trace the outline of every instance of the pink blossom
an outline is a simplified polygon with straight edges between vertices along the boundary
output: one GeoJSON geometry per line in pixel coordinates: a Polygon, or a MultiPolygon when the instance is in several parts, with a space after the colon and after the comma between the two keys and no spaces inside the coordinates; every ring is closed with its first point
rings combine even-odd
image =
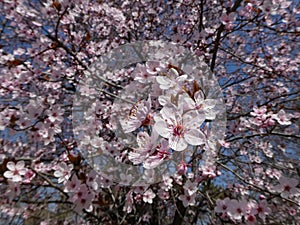
{"type": "Polygon", "coordinates": [[[126,200],[123,210],[124,211],[128,213],[131,213],[134,208],[134,201],[132,193],[132,191],[131,191],[127,193],[126,196],[126,200]]]}
{"type": "Polygon", "coordinates": [[[140,194],[144,193],[147,189],[147,186],[138,186],[133,189],[133,190],[135,194],[140,194]]]}
{"type": "Polygon", "coordinates": [[[142,177],[146,182],[147,180],[147,183],[150,183],[154,181],[155,177],[155,170],[153,169],[146,169],[144,172],[144,173],[142,177]]]}
{"type": "Polygon", "coordinates": [[[169,154],[169,149],[168,142],[165,140],[161,140],[159,144],[158,141],[158,135],[157,133],[154,129],[153,131],[150,138],[147,132],[139,132],[137,136],[137,138],[138,148],[136,148],[132,151],[128,153],[128,157],[131,162],[135,165],[142,163],[143,163],[143,167],[147,169],[151,169],[156,167],[160,165],[164,160],[168,158],[169,154]]]}
{"type": "Polygon", "coordinates": [[[285,198],[294,197],[292,196],[299,195],[299,189],[297,189],[297,186],[299,182],[298,180],[294,178],[290,178],[283,176],[282,175],[279,179],[279,184],[274,187],[274,189],[276,192],[280,192],[280,195],[285,198]]]}
{"type": "Polygon", "coordinates": [[[272,212],[270,208],[269,208],[266,200],[265,199],[261,201],[260,201],[258,205],[254,208],[254,214],[258,214],[259,218],[260,217],[264,222],[265,220],[266,215],[268,215],[272,212]]]}
{"type": "Polygon", "coordinates": [[[275,125],[275,121],[273,118],[273,113],[271,112],[267,112],[267,110],[266,106],[263,106],[259,108],[255,107],[253,108],[254,112],[250,112],[251,115],[255,117],[256,118],[251,118],[250,121],[251,123],[261,127],[262,128],[264,128],[275,125]]]}
{"type": "Polygon", "coordinates": [[[179,96],[179,102],[182,104],[186,104],[183,106],[188,108],[186,109],[192,109],[196,110],[200,114],[204,113],[205,114],[205,118],[209,120],[214,120],[218,112],[218,111],[216,108],[217,100],[215,99],[205,99],[202,91],[197,91],[194,95],[194,100],[187,95],[188,94],[183,94],[179,96]]]}
{"type": "Polygon", "coordinates": [[[54,176],[58,178],[58,183],[66,182],[71,176],[71,172],[73,168],[73,164],[69,164],[68,166],[65,162],[61,162],[58,166],[57,170],[54,172],[54,176]]]}
{"type": "Polygon", "coordinates": [[[156,80],[162,90],[171,90],[169,89],[181,90],[181,88],[180,87],[187,81],[188,77],[187,75],[183,75],[179,76],[179,74],[177,70],[172,68],[168,71],[167,76],[158,76],[157,75],[156,80]]]}
{"type": "Polygon", "coordinates": [[[74,174],[71,179],[72,180],[69,180],[66,182],[64,191],[67,192],[75,192],[80,186],[81,182],[78,178],[76,174],[74,174]]]}
{"type": "Polygon", "coordinates": [[[96,171],[95,170],[91,170],[88,175],[87,178],[86,184],[90,187],[94,189],[92,190],[96,190],[94,191],[98,190],[98,184],[97,179],[98,181],[98,175],[96,171]]]}
{"type": "Polygon", "coordinates": [[[149,61],[147,62],[146,63],[146,71],[151,75],[157,75],[157,73],[158,73],[164,68],[164,64],[160,62],[154,61],[149,61]]]}
{"type": "Polygon", "coordinates": [[[80,211],[83,209],[87,209],[87,210],[91,209],[92,205],[91,206],[92,201],[94,198],[94,194],[88,190],[87,186],[85,184],[81,184],[78,188],[74,193],[71,199],[75,205],[76,206],[75,209],[76,211],[80,211]]]}
{"type": "Polygon", "coordinates": [[[183,187],[184,189],[188,194],[189,196],[190,194],[190,196],[197,192],[198,186],[199,185],[195,182],[192,182],[189,180],[188,179],[183,187]]]}
{"type": "Polygon", "coordinates": [[[263,5],[260,6],[260,7],[262,10],[263,11],[267,14],[273,13],[276,12],[277,8],[278,10],[278,5],[273,5],[272,0],[265,0],[263,4],[263,5]]]}
{"type": "Polygon", "coordinates": [[[19,196],[21,192],[20,183],[12,181],[9,180],[8,183],[8,187],[6,192],[6,196],[7,196],[10,202],[17,196],[19,196]]]}
{"type": "Polygon", "coordinates": [[[210,162],[203,164],[197,169],[201,172],[202,177],[207,177],[212,178],[216,177],[216,168],[214,164],[210,162]]]}
{"type": "Polygon", "coordinates": [[[253,107],[254,112],[251,112],[249,113],[253,116],[259,117],[265,114],[266,114],[267,110],[266,106],[263,106],[259,108],[255,106],[254,109],[253,107]]]}
{"type": "Polygon", "coordinates": [[[143,167],[149,170],[155,168],[164,162],[164,160],[169,159],[169,154],[170,156],[169,148],[170,150],[169,144],[167,140],[161,140],[160,144],[156,147],[155,152],[147,158],[145,160],[143,163],[143,167]]]}
{"type": "Polygon", "coordinates": [[[231,29],[234,27],[234,22],[236,18],[236,13],[231,12],[230,14],[223,14],[220,18],[221,21],[224,26],[225,24],[226,29],[230,30],[231,29]]]}
{"type": "Polygon", "coordinates": [[[185,163],[187,162],[181,161],[177,166],[177,170],[178,174],[182,174],[182,175],[186,174],[188,167],[189,166],[191,165],[187,164],[185,163]]]}
{"type": "Polygon", "coordinates": [[[255,215],[251,214],[247,214],[245,217],[245,222],[246,220],[247,225],[255,225],[257,221],[255,215]]]}
{"type": "Polygon", "coordinates": [[[184,206],[184,207],[193,206],[196,204],[196,199],[195,201],[196,195],[196,193],[195,193],[191,195],[190,196],[186,190],[185,190],[184,194],[183,194],[178,197],[182,202],[184,206]]]}
{"type": "Polygon", "coordinates": [[[222,146],[225,148],[229,148],[230,147],[230,143],[225,141],[226,140],[220,140],[219,142],[221,145],[222,146]]]}
{"type": "Polygon", "coordinates": [[[40,222],[40,225],[49,225],[51,224],[47,221],[44,221],[40,222]]]}
{"type": "Polygon", "coordinates": [[[170,190],[173,186],[173,179],[168,175],[163,175],[163,181],[160,185],[161,189],[165,191],[166,191],[170,190]]]}
{"type": "Polygon", "coordinates": [[[150,70],[149,65],[146,64],[146,66],[139,64],[138,63],[133,73],[134,77],[134,79],[141,83],[148,83],[152,81],[153,79],[153,75],[152,73],[153,69],[151,69],[150,70]],[[150,72],[150,73],[148,72],[149,70],[150,72]]]}
{"type": "Polygon", "coordinates": [[[127,174],[129,175],[122,173],[121,172],[120,177],[121,181],[120,182],[121,185],[129,185],[133,178],[131,174],[127,174]]]}
{"type": "Polygon", "coordinates": [[[149,212],[145,212],[147,213],[143,214],[138,223],[140,223],[140,221],[141,221],[145,222],[150,223],[151,216],[149,212]]]}
{"type": "Polygon", "coordinates": [[[268,168],[266,171],[266,176],[267,174],[270,178],[274,178],[274,177],[278,179],[279,179],[280,175],[281,177],[281,172],[279,170],[271,168],[268,168]]]}
{"type": "Polygon", "coordinates": [[[216,201],[215,212],[224,214],[227,213],[230,205],[231,200],[227,197],[226,198],[222,200],[220,199],[219,199],[216,201]]]}
{"type": "Polygon", "coordinates": [[[157,132],[152,132],[151,136],[151,138],[147,132],[139,132],[137,136],[137,138],[138,148],[134,149],[134,151],[130,152],[129,152],[128,156],[130,161],[132,161],[134,165],[140,164],[140,163],[144,162],[146,158],[148,158],[150,154],[152,154],[155,150],[157,143],[158,136],[157,132]]]}
{"type": "Polygon", "coordinates": [[[155,194],[151,189],[148,189],[143,195],[143,201],[146,203],[152,204],[153,203],[153,199],[154,199],[156,195],[155,194]]]}
{"type": "Polygon", "coordinates": [[[162,190],[164,189],[159,189],[158,192],[159,199],[160,197],[162,200],[166,200],[169,199],[170,195],[169,197],[169,192],[167,191],[162,190]]]}
{"type": "MultiPolygon", "coordinates": [[[[125,133],[129,133],[136,130],[138,128],[144,124],[148,124],[152,118],[151,114],[150,116],[151,108],[151,97],[149,96],[147,101],[143,100],[139,101],[134,105],[132,107],[129,113],[128,117],[123,120],[120,121],[122,127],[125,133]]],[[[123,109],[118,109],[121,110],[123,109]]]]}
{"type": "Polygon", "coordinates": [[[63,116],[64,112],[61,107],[60,107],[56,105],[54,106],[50,109],[46,111],[47,116],[48,114],[48,118],[53,124],[53,122],[60,123],[63,121],[63,116]]]}
{"type": "Polygon", "coordinates": [[[273,115],[272,117],[280,124],[283,125],[290,125],[291,123],[290,118],[291,120],[291,115],[287,113],[286,113],[282,108],[278,113],[273,115]]]}
{"type": "Polygon", "coordinates": [[[199,145],[205,143],[205,135],[201,132],[199,128],[203,121],[205,120],[204,115],[200,115],[194,111],[190,111],[183,114],[182,110],[179,111],[174,105],[170,104],[169,105],[165,105],[159,114],[154,117],[155,121],[154,128],[162,137],[167,138],[169,142],[169,146],[176,151],[182,151],[187,148],[188,144],[193,145],[199,145]]]}
{"type": "Polygon", "coordinates": [[[234,199],[232,200],[231,200],[228,212],[228,214],[233,220],[237,220],[237,221],[242,219],[242,216],[246,214],[247,204],[247,202],[245,200],[239,201],[235,199],[234,199]]]}
{"type": "Polygon", "coordinates": [[[4,177],[8,178],[6,179],[10,179],[14,182],[17,182],[22,181],[22,177],[21,176],[25,175],[26,171],[25,167],[24,169],[25,163],[24,161],[18,161],[15,165],[15,163],[11,161],[9,162],[8,162],[6,166],[8,170],[4,172],[4,177]]]}
{"type": "Polygon", "coordinates": [[[181,174],[175,173],[173,176],[174,180],[177,184],[182,185],[182,182],[183,178],[181,174]]]}
{"type": "Polygon", "coordinates": [[[30,183],[31,181],[36,175],[32,170],[26,170],[26,173],[25,173],[23,182],[26,183],[30,183]]]}
{"type": "Polygon", "coordinates": [[[291,208],[289,209],[289,213],[291,216],[295,216],[297,214],[297,210],[295,208],[291,208]]]}
{"type": "Polygon", "coordinates": [[[261,6],[259,7],[265,12],[263,13],[275,15],[279,13],[282,10],[280,9],[284,9],[288,7],[292,3],[292,1],[288,1],[272,0],[271,0],[265,0],[261,6]]]}
{"type": "Polygon", "coordinates": [[[31,126],[32,125],[32,121],[25,117],[20,118],[17,122],[17,125],[18,123],[20,129],[25,129],[31,126]]]}
{"type": "Polygon", "coordinates": [[[246,16],[244,17],[248,18],[250,17],[253,10],[253,4],[249,3],[248,3],[239,11],[239,15],[242,16],[246,16]]]}

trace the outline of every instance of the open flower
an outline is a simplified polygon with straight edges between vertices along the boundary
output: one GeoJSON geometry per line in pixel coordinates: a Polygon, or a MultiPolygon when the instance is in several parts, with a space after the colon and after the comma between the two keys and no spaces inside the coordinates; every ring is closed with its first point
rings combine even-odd
{"type": "Polygon", "coordinates": [[[194,95],[194,100],[187,95],[188,94],[183,94],[179,96],[179,103],[185,105],[182,107],[185,107],[187,109],[193,109],[199,112],[199,113],[203,113],[205,114],[205,118],[209,120],[214,120],[218,111],[216,108],[217,100],[215,99],[205,99],[204,95],[202,91],[197,91],[194,95]]]}
{"type": "Polygon", "coordinates": [[[147,67],[141,64],[137,64],[137,65],[133,73],[134,75],[134,80],[135,80],[141,83],[149,83],[153,80],[152,78],[153,76],[151,75],[154,75],[147,72],[147,67]]]}
{"type": "Polygon", "coordinates": [[[71,179],[72,180],[69,180],[66,182],[64,191],[67,192],[75,192],[79,187],[81,183],[81,182],[78,178],[76,174],[74,174],[71,179]]]}
{"type": "Polygon", "coordinates": [[[237,221],[242,219],[243,215],[245,215],[246,214],[247,202],[244,200],[239,201],[235,199],[234,199],[232,200],[231,200],[228,212],[228,214],[233,220],[237,220],[237,221]]]}
{"type": "Polygon", "coordinates": [[[25,167],[24,169],[25,164],[24,161],[18,161],[15,165],[15,163],[11,161],[9,162],[8,162],[6,166],[8,170],[4,173],[4,177],[5,177],[12,180],[13,182],[17,182],[22,181],[22,177],[21,176],[25,175],[26,171],[25,167]]]}
{"type": "Polygon", "coordinates": [[[147,125],[150,123],[151,119],[152,118],[150,114],[151,108],[151,99],[150,95],[147,101],[144,100],[140,101],[139,101],[134,105],[132,107],[129,113],[128,117],[123,120],[120,121],[122,127],[125,133],[129,133],[136,130],[138,128],[143,125],[147,125]]]}
{"type": "Polygon", "coordinates": [[[130,161],[132,161],[134,165],[140,164],[140,163],[144,162],[149,155],[154,152],[155,148],[157,144],[157,140],[158,136],[157,132],[152,132],[151,138],[147,132],[139,132],[137,136],[137,138],[138,148],[135,148],[134,151],[131,152],[130,151],[128,156],[130,161]]]}
{"type": "Polygon", "coordinates": [[[46,111],[47,116],[48,114],[48,120],[49,118],[50,122],[55,123],[53,122],[60,123],[63,121],[63,116],[64,112],[61,107],[57,106],[53,106],[51,110],[50,109],[46,111]]]}
{"type": "Polygon", "coordinates": [[[222,213],[223,215],[227,215],[225,214],[227,213],[230,206],[230,201],[231,201],[227,196],[226,198],[221,200],[222,199],[218,199],[216,202],[216,205],[214,209],[216,213],[222,213]]]}
{"type": "Polygon", "coordinates": [[[155,75],[161,71],[165,66],[162,62],[154,61],[150,61],[146,62],[146,70],[149,74],[154,75],[155,75]]]}
{"type": "Polygon", "coordinates": [[[280,194],[280,195],[285,198],[293,197],[294,196],[299,194],[299,190],[297,188],[298,183],[299,183],[297,179],[293,178],[290,178],[282,176],[279,179],[279,184],[274,187],[274,190],[281,193],[280,194]]]}
{"type": "Polygon", "coordinates": [[[156,146],[155,151],[154,153],[147,158],[146,159],[143,164],[143,167],[147,169],[152,169],[158,166],[163,163],[164,160],[168,159],[170,154],[169,151],[170,150],[169,145],[167,140],[162,140],[158,146],[156,146]]]}
{"type": "Polygon", "coordinates": [[[192,196],[195,192],[196,194],[197,188],[198,190],[198,186],[197,182],[192,182],[189,180],[187,180],[184,186],[183,185],[185,191],[189,194],[188,195],[192,196]]]}
{"type": "Polygon", "coordinates": [[[184,207],[193,206],[196,204],[196,193],[195,193],[191,195],[189,195],[189,193],[185,190],[184,194],[183,194],[178,197],[182,202],[184,206],[184,207]]]}
{"type": "Polygon", "coordinates": [[[290,120],[292,116],[284,111],[282,108],[278,113],[273,115],[273,117],[276,121],[277,120],[278,123],[282,125],[289,125],[293,123],[290,120]]]}
{"type": "Polygon", "coordinates": [[[144,168],[149,169],[155,168],[156,167],[160,165],[169,155],[169,148],[167,140],[163,140],[159,143],[157,142],[158,138],[158,134],[154,129],[150,137],[147,132],[139,132],[137,136],[137,139],[138,147],[128,154],[129,160],[135,165],[143,163],[144,168]]]}
{"type": "Polygon", "coordinates": [[[225,24],[225,28],[229,30],[233,28],[234,27],[234,23],[236,18],[236,14],[233,12],[229,13],[231,14],[223,14],[220,18],[221,21],[224,26],[225,24]]]}
{"type": "Polygon", "coordinates": [[[167,138],[169,142],[169,146],[176,151],[182,151],[187,148],[188,144],[193,145],[199,145],[205,143],[205,135],[198,129],[205,119],[204,114],[199,114],[194,110],[183,113],[183,110],[178,108],[171,104],[167,104],[162,108],[161,113],[154,117],[155,121],[154,128],[162,137],[167,138]]]}
{"type": "Polygon", "coordinates": [[[272,212],[270,208],[269,208],[266,200],[262,200],[254,209],[254,214],[258,214],[259,218],[260,217],[264,222],[267,214],[268,215],[272,212]]]}
{"type": "Polygon", "coordinates": [[[151,189],[148,189],[143,195],[143,201],[146,203],[152,204],[153,203],[153,199],[154,199],[156,195],[155,194],[151,189]]]}
{"type": "Polygon", "coordinates": [[[58,169],[54,172],[54,176],[57,177],[58,177],[58,183],[62,183],[63,182],[68,181],[68,180],[71,176],[71,172],[73,168],[73,164],[71,164],[67,165],[65,162],[61,162],[58,167],[58,169]]]}
{"type": "Polygon", "coordinates": [[[181,75],[180,77],[178,71],[172,68],[168,71],[168,72],[166,76],[157,76],[156,79],[157,83],[159,84],[161,89],[163,90],[167,90],[172,89],[177,87],[180,91],[181,88],[180,88],[185,81],[186,83],[186,81],[188,77],[187,75],[181,75]]]}
{"type": "Polygon", "coordinates": [[[90,211],[92,208],[92,201],[94,198],[94,193],[89,191],[88,187],[84,184],[81,184],[73,194],[72,198],[71,196],[71,202],[72,200],[75,206],[76,204],[75,210],[78,212],[82,210],[83,209],[87,209],[85,210],[90,211]]]}

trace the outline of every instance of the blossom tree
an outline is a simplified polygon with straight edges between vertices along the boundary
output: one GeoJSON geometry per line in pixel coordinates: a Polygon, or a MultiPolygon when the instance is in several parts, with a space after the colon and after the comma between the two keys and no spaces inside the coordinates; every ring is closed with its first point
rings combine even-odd
{"type": "Polygon", "coordinates": [[[299,109],[300,79],[299,74],[300,54],[298,49],[300,26],[299,20],[300,8],[299,1],[259,0],[232,0],[228,1],[200,0],[146,0],[134,1],[86,0],[2,0],[0,4],[0,80],[0,165],[0,224],[249,224],[296,224],[300,219],[299,109]]]}

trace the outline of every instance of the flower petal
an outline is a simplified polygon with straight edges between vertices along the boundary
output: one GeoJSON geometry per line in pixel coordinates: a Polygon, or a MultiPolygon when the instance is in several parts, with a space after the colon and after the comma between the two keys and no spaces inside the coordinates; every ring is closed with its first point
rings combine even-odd
{"type": "Polygon", "coordinates": [[[197,104],[202,103],[204,100],[204,95],[202,91],[201,90],[197,91],[194,95],[194,98],[197,104]]]}
{"type": "Polygon", "coordinates": [[[9,170],[14,171],[16,167],[14,162],[10,161],[11,162],[8,162],[6,166],[9,170]]]}
{"type": "Polygon", "coordinates": [[[165,157],[161,157],[158,155],[153,155],[155,156],[151,156],[146,159],[143,163],[143,167],[146,169],[153,169],[160,165],[164,160],[165,157]]]}
{"type": "Polygon", "coordinates": [[[27,169],[25,168],[23,168],[18,171],[20,175],[25,175],[27,173],[27,169]]]}
{"type": "Polygon", "coordinates": [[[179,111],[184,112],[188,110],[190,110],[194,109],[196,105],[194,101],[188,94],[184,93],[180,95],[178,99],[178,105],[179,111]]]}
{"type": "Polygon", "coordinates": [[[137,165],[143,162],[145,159],[147,155],[146,154],[142,155],[140,153],[134,152],[129,152],[128,157],[131,162],[135,165],[137,165]]]}
{"type": "Polygon", "coordinates": [[[54,173],[55,178],[56,177],[60,177],[63,176],[63,172],[62,174],[61,170],[56,170],[54,173]]]}
{"type": "Polygon", "coordinates": [[[124,133],[128,133],[132,132],[141,126],[141,124],[142,124],[140,120],[134,119],[128,119],[130,120],[121,121],[121,125],[124,131],[124,133]]]}
{"type": "Polygon", "coordinates": [[[200,130],[196,129],[193,129],[189,130],[185,133],[184,138],[188,144],[189,143],[191,145],[199,145],[205,143],[206,136],[205,138],[205,136],[200,130]]]}
{"type": "Polygon", "coordinates": [[[214,108],[217,102],[215,99],[208,99],[204,100],[204,108],[206,109],[210,109],[214,108]]]}
{"type": "Polygon", "coordinates": [[[160,88],[164,90],[169,88],[171,85],[171,80],[168,78],[161,76],[160,76],[156,77],[157,84],[158,83],[160,84],[160,88]]]}
{"type": "Polygon", "coordinates": [[[154,129],[156,130],[158,134],[165,138],[169,138],[172,133],[172,129],[168,127],[168,126],[164,120],[158,120],[154,125],[154,129]]]}
{"type": "Polygon", "coordinates": [[[4,173],[4,177],[8,178],[9,179],[13,177],[14,175],[12,171],[5,171],[4,173]]]}
{"type": "Polygon", "coordinates": [[[216,110],[212,109],[205,109],[204,113],[205,112],[206,119],[210,120],[214,120],[216,117],[216,112],[217,114],[216,110]]]}
{"type": "Polygon", "coordinates": [[[170,97],[165,96],[161,95],[158,97],[158,102],[161,103],[159,104],[163,106],[170,102],[170,97]]]}
{"type": "Polygon", "coordinates": [[[146,144],[149,143],[150,139],[150,138],[147,132],[139,132],[137,136],[137,142],[139,147],[141,148],[145,148],[146,144]]]}
{"type": "Polygon", "coordinates": [[[185,140],[184,139],[184,138],[176,136],[172,136],[169,140],[169,144],[170,148],[171,148],[175,151],[182,151],[186,149],[188,145],[187,144],[185,140]]]}
{"type": "Polygon", "coordinates": [[[16,169],[20,170],[24,168],[25,164],[25,162],[23,161],[18,161],[16,165],[16,169]]]}
{"type": "Polygon", "coordinates": [[[201,125],[205,120],[205,114],[203,113],[198,113],[194,110],[188,112],[183,115],[183,123],[185,128],[189,128],[194,129],[200,127],[201,125]]]}
{"type": "Polygon", "coordinates": [[[13,183],[14,182],[18,182],[23,180],[22,179],[20,175],[14,175],[12,178],[13,183]]]}
{"type": "Polygon", "coordinates": [[[176,119],[175,113],[177,110],[174,105],[170,104],[168,104],[164,106],[161,110],[161,114],[165,120],[166,119],[167,119],[173,122],[177,120],[176,119]]]}

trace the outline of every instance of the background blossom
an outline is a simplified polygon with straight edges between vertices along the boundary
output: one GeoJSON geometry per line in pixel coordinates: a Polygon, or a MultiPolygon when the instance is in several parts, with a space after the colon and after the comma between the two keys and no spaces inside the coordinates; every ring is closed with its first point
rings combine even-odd
{"type": "Polygon", "coordinates": [[[9,179],[10,179],[14,182],[17,182],[22,181],[22,176],[25,175],[26,171],[25,166],[25,162],[23,161],[19,161],[16,163],[15,163],[11,161],[9,162],[8,162],[6,166],[8,170],[9,171],[4,172],[4,176],[9,179]]]}

